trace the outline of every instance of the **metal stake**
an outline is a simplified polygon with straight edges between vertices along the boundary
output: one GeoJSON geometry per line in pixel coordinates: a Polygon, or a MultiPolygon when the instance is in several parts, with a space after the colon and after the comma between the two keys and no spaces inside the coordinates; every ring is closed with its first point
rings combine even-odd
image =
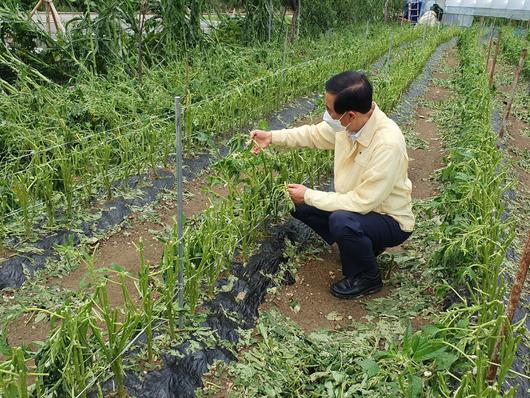
{"type": "Polygon", "coordinates": [[[393,49],[393,45],[394,39],[393,34],[392,32],[390,36],[389,49],[387,55],[386,63],[385,68],[385,73],[387,78],[388,78],[390,65],[393,49]]]}
{"type": "Polygon", "coordinates": [[[184,323],[184,315],[183,311],[184,305],[184,253],[183,230],[183,185],[182,162],[182,148],[181,125],[182,121],[181,100],[180,96],[175,96],[175,112],[176,134],[176,186],[177,192],[178,232],[178,259],[179,263],[178,278],[179,327],[183,329],[184,323]]]}

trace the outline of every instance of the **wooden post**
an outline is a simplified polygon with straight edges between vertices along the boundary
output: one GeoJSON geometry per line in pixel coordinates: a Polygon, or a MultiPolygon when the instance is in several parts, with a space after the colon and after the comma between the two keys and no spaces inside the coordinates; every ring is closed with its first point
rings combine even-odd
{"type": "Polygon", "coordinates": [[[30,14],[30,19],[31,19],[42,5],[44,1],[45,0],[39,0],[39,2],[37,4],[32,10],[30,14]]]}
{"type": "Polygon", "coordinates": [[[62,24],[60,17],[54,4],[52,0],[46,0],[50,8],[52,17],[54,21],[54,23],[56,27],[57,32],[64,33],[65,33],[65,29],[63,25],[62,24]]]}
{"type": "MultiPolygon", "coordinates": [[[[530,261],[530,233],[529,231],[521,259],[517,275],[516,276],[511,291],[506,314],[509,323],[511,324],[520,300],[521,295],[528,272],[530,261]]],[[[499,337],[496,341],[493,353],[490,367],[488,372],[487,379],[489,383],[493,382],[496,376],[499,360],[500,359],[499,354],[501,341],[505,338],[507,330],[505,325],[503,327],[499,337]]]]}
{"type": "Polygon", "coordinates": [[[46,23],[48,30],[48,32],[51,36],[52,31],[51,30],[51,21],[50,19],[51,9],[48,1],[45,2],[46,18],[46,23]]]}
{"type": "Polygon", "coordinates": [[[302,5],[302,0],[298,0],[298,17],[296,27],[296,37],[297,41],[300,35],[300,27],[302,20],[301,14],[302,10],[301,11],[302,5]]]}
{"type": "Polygon", "coordinates": [[[30,19],[34,18],[33,17],[42,5],[45,5],[46,15],[46,20],[48,28],[49,33],[51,34],[51,26],[50,15],[53,20],[57,32],[64,33],[65,29],[62,23],[59,15],[53,3],[53,0],[39,0],[39,1],[30,13],[30,19]]]}
{"type": "Polygon", "coordinates": [[[497,39],[495,51],[494,55],[490,72],[489,83],[489,87],[491,88],[493,84],[493,81],[496,63],[497,57],[499,52],[500,44],[502,36],[502,32],[501,33],[500,31],[497,39]]]}
{"type": "Polygon", "coordinates": [[[499,132],[500,138],[503,138],[506,124],[511,112],[511,108],[516,94],[517,85],[528,53],[528,50],[525,48],[521,50],[519,62],[515,75],[515,79],[512,83],[511,92],[510,96],[501,125],[500,134],[499,132]]]}
{"type": "Polygon", "coordinates": [[[384,22],[386,23],[388,20],[388,6],[389,0],[385,0],[384,7],[384,22]]]}

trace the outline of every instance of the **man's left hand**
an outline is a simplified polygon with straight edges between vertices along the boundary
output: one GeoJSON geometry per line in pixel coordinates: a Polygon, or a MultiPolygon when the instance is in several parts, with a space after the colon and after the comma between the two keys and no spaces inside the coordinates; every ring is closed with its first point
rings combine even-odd
{"type": "Polygon", "coordinates": [[[288,191],[293,203],[298,204],[304,204],[304,195],[306,191],[308,188],[303,185],[299,184],[288,184],[288,191]]]}

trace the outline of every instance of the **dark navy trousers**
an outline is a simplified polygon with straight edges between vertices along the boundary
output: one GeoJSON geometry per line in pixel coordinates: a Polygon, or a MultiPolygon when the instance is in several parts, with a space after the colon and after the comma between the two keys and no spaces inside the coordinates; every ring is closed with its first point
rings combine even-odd
{"type": "Polygon", "coordinates": [[[339,248],[343,274],[344,276],[353,277],[359,274],[366,273],[372,275],[378,272],[378,265],[375,257],[386,248],[397,246],[402,243],[410,236],[412,232],[405,232],[401,230],[399,223],[390,216],[372,212],[363,215],[355,212],[340,210],[332,212],[323,211],[307,204],[297,205],[292,215],[310,227],[330,245],[336,242],[339,248]]]}

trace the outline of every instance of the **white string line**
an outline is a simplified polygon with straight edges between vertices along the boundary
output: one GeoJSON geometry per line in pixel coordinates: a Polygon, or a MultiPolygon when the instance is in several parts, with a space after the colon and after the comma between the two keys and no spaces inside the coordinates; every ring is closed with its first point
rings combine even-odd
{"type": "MultiPolygon", "coordinates": [[[[33,150],[29,153],[18,157],[9,159],[11,161],[19,160],[29,156],[35,156],[63,146],[76,144],[84,140],[111,132],[126,127],[128,124],[112,129],[83,136],[77,140],[63,143],[50,147],[45,148],[37,151],[33,150]]],[[[309,64],[317,62],[324,59],[329,59],[329,56],[322,56],[273,72],[269,75],[263,76],[243,85],[243,87],[250,87],[260,81],[274,76],[288,70],[300,68],[309,64]]],[[[241,95],[241,89],[236,87],[228,92],[209,99],[198,102],[189,106],[191,108],[200,107],[207,103],[212,105],[214,101],[227,98],[235,93],[241,95]]],[[[139,129],[130,132],[120,136],[116,136],[103,144],[107,144],[129,136],[147,127],[148,126],[144,126],[139,129]]],[[[68,159],[68,158],[59,159],[55,158],[47,162],[37,165],[42,167],[68,159]]],[[[356,52],[356,50],[344,50],[338,54],[339,58],[350,53],[356,52]]],[[[82,154],[92,149],[92,147],[88,147],[74,153],[78,154],[82,154]]],[[[11,174],[11,178],[24,173],[24,170],[11,174]]],[[[158,121],[163,122],[173,118],[173,116],[168,116],[158,121]]],[[[146,121],[144,120],[138,120],[129,124],[130,125],[146,121]]],[[[151,116],[150,119],[158,118],[156,116],[151,116]]],[[[403,37],[400,42],[404,41],[403,37]]],[[[102,144],[98,142],[98,146],[102,144]]],[[[185,110],[187,106],[182,109],[185,110]]]]}
{"type": "MultiPolygon", "coordinates": [[[[0,218],[3,220],[12,217],[18,214],[23,212],[23,209],[18,209],[5,215],[0,218]]],[[[119,137],[115,137],[115,139],[119,139],[125,136],[131,135],[131,133],[141,131],[145,126],[140,129],[130,132],[124,135],[119,137]]],[[[73,192],[77,192],[83,189],[90,184],[86,184],[77,187],[73,192]]],[[[44,205],[41,201],[32,206],[31,211],[38,207],[44,205]]],[[[173,118],[173,115],[159,121],[162,122],[169,119],[173,118]]],[[[49,165],[52,163],[50,161],[38,166],[44,166],[49,165]]],[[[399,43],[405,41],[405,37],[400,39],[399,43]]],[[[413,40],[416,35],[410,35],[413,36],[409,39],[413,40]]],[[[21,171],[14,174],[15,175],[24,173],[21,171]]],[[[118,170],[120,167],[115,168],[110,170],[118,170]]],[[[305,62],[307,63],[311,62],[315,60],[310,60],[305,62]]],[[[122,170],[126,168],[127,164],[126,163],[122,170]]],[[[291,68],[295,67],[299,64],[289,67],[291,68]]],[[[89,147],[84,150],[92,149],[89,147]]],[[[110,175],[107,172],[106,176],[110,175]]],[[[93,177],[97,177],[97,173],[96,175],[93,177]]],[[[324,58],[323,56],[319,58],[324,58]]],[[[82,153],[81,151],[77,153],[82,153]]],[[[65,158],[61,160],[66,160],[65,158]]],[[[310,87],[311,85],[306,86],[310,87]]],[[[285,68],[288,69],[290,68],[285,68]]]]}
{"type": "MultiPolygon", "coordinates": [[[[115,128],[115,129],[80,137],[78,141],[71,141],[49,147],[36,151],[31,150],[31,153],[8,159],[11,162],[26,158],[31,156],[31,157],[45,153],[54,149],[60,148],[67,145],[74,145],[80,143],[80,142],[97,136],[104,137],[106,133],[124,128],[127,125],[115,128]]],[[[151,126],[150,122],[158,116],[153,116],[148,120],[139,120],[128,125],[136,124],[141,122],[145,122],[149,123],[139,128],[131,130],[121,135],[112,137],[112,138],[106,141],[98,142],[96,146],[88,146],[79,151],[72,153],[77,154],[82,154],[103,145],[108,144],[121,139],[126,138],[151,126]]],[[[43,166],[50,165],[54,162],[59,162],[70,158],[53,158],[42,164],[38,164],[38,166],[43,166]]],[[[169,116],[156,120],[161,123],[174,118],[174,116],[169,116]]],[[[18,175],[21,171],[11,174],[10,177],[18,175]]],[[[7,172],[6,168],[4,166],[4,172],[7,172]]],[[[22,170],[23,173],[25,170],[22,170]]]]}
{"type": "MultiPolygon", "coordinates": [[[[107,169],[104,174],[99,174],[97,173],[92,176],[94,180],[103,176],[118,175],[122,172],[130,167],[130,163],[123,163],[115,166],[115,167],[107,169]]],[[[4,221],[20,213],[24,212],[24,209],[20,208],[15,210],[0,217],[0,220],[4,221]]],[[[35,201],[29,208],[28,206],[28,211],[33,211],[45,205],[43,201],[35,201]]],[[[72,190],[72,194],[76,193],[84,189],[92,184],[90,181],[85,184],[78,185],[72,190]]],[[[54,191],[55,195],[54,199],[64,197],[66,193],[62,193],[58,191],[54,191]]],[[[113,179],[111,182],[112,186],[120,179],[113,179]]],[[[99,191],[100,190],[105,188],[98,187],[99,191]]],[[[146,170],[146,167],[142,167],[142,169],[146,170]]],[[[141,159],[140,157],[135,160],[141,159]]],[[[111,187],[112,190],[115,187],[111,187]]]]}

